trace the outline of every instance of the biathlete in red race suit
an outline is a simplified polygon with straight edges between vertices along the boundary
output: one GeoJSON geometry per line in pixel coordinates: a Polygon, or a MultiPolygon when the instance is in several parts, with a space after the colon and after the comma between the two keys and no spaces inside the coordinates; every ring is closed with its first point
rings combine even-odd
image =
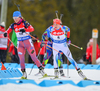
{"type": "Polygon", "coordinates": [[[76,69],[77,70],[79,75],[85,80],[88,79],[86,77],[78,66],[74,59],[73,58],[71,53],[68,47],[68,44],[70,44],[70,39],[69,41],[70,35],[70,30],[67,26],[61,25],[59,24],[61,24],[61,20],[59,19],[53,19],[53,25],[46,29],[47,33],[47,35],[45,36],[47,36],[49,40],[51,40],[53,44],[52,45],[53,49],[56,49],[58,51],[53,50],[53,54],[54,66],[54,72],[56,77],[60,76],[59,75],[58,68],[58,63],[56,59],[57,59],[57,56],[60,51],[64,53],[64,54],[73,65],[76,69]]]}
{"type": "Polygon", "coordinates": [[[25,56],[25,50],[27,49],[28,52],[34,62],[37,66],[41,72],[42,76],[47,75],[47,73],[46,75],[41,64],[39,60],[37,59],[35,50],[30,36],[29,37],[30,32],[33,32],[34,30],[34,28],[29,23],[22,19],[21,13],[19,11],[15,11],[13,14],[14,23],[12,24],[11,25],[7,30],[7,33],[4,33],[5,38],[7,35],[7,34],[11,33],[12,30],[14,30],[16,34],[18,42],[17,40],[17,46],[18,54],[20,61],[21,70],[23,74],[22,79],[26,79],[27,77],[27,75],[25,69],[25,59],[24,54],[25,56]]]}

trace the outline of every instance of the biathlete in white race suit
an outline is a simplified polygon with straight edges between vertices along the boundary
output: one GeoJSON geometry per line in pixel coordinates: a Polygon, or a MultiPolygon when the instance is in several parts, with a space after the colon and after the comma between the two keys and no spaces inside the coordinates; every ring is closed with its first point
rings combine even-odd
{"type": "Polygon", "coordinates": [[[25,59],[24,54],[25,56],[25,50],[27,49],[28,52],[32,59],[35,63],[39,69],[43,77],[44,76],[48,74],[45,74],[44,70],[43,69],[42,65],[38,59],[37,59],[35,50],[30,36],[27,34],[31,34],[29,33],[34,31],[34,29],[29,23],[22,19],[21,13],[19,11],[15,11],[13,14],[14,23],[12,24],[11,25],[7,30],[5,34],[4,32],[4,37],[7,37],[7,33],[8,34],[13,30],[14,30],[17,36],[17,41],[18,39],[17,44],[18,55],[20,60],[20,62],[21,70],[23,74],[22,79],[26,79],[27,77],[27,75],[25,69],[25,59]]]}
{"type": "Polygon", "coordinates": [[[77,70],[79,75],[85,80],[88,79],[86,77],[78,66],[74,59],[73,58],[71,53],[68,47],[68,43],[69,45],[71,41],[69,40],[70,36],[70,31],[69,27],[62,25],[61,24],[61,20],[59,19],[53,19],[53,25],[46,29],[46,33],[45,36],[47,36],[50,41],[52,41],[53,44],[52,45],[53,48],[57,50],[53,50],[53,54],[54,66],[54,72],[56,77],[58,77],[59,73],[58,72],[58,66],[56,58],[57,58],[58,52],[60,52],[60,51],[64,53],[64,54],[73,65],[76,69],[77,70]]]}

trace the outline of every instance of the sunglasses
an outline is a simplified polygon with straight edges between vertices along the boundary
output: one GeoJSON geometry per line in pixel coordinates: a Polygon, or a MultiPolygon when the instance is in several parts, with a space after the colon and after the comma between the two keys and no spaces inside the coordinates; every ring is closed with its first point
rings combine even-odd
{"type": "Polygon", "coordinates": [[[20,17],[13,17],[13,19],[18,19],[20,17]]]}

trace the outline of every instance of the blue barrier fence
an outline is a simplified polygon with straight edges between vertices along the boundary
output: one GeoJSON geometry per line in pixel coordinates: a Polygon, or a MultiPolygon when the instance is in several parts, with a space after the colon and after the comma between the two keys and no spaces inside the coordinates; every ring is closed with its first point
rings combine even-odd
{"type": "MultiPolygon", "coordinates": [[[[24,84],[29,83],[34,84],[38,86],[45,87],[57,86],[67,84],[69,84],[80,87],[85,87],[91,85],[99,85],[100,87],[100,81],[94,81],[90,80],[92,81],[87,81],[83,80],[77,83],[77,84],[75,83],[71,80],[44,80],[41,82],[37,84],[34,80],[24,80],[14,79],[15,78],[13,77],[21,77],[22,75],[21,71],[19,71],[20,65],[16,63],[5,63],[4,66],[5,66],[7,70],[0,70],[0,80],[0,85],[3,85],[9,83],[20,84],[24,84]],[[12,78],[14,78],[13,79],[9,79],[12,78]]],[[[100,65],[96,65],[88,64],[89,65],[82,64],[78,64],[78,65],[80,68],[85,70],[86,69],[91,69],[100,70],[100,65]]],[[[26,68],[33,68],[31,67],[36,68],[34,69],[38,68],[37,66],[33,64],[26,64],[28,63],[25,64],[26,68]],[[34,67],[32,66],[34,65],[34,67]]],[[[51,69],[55,68],[50,64],[48,64],[44,67],[47,69],[51,69]]],[[[73,65],[71,65],[73,64],[69,65],[69,69],[75,69],[73,65]]],[[[66,69],[68,65],[67,64],[63,64],[63,68],[66,69]]],[[[0,62],[0,69],[1,69],[2,66],[0,62]]]]}
{"type": "MultiPolygon", "coordinates": [[[[84,69],[93,69],[100,70],[100,65],[86,64],[88,65],[82,64],[78,64],[79,68],[84,69]]],[[[7,68],[18,68],[16,69],[20,68],[20,64],[14,63],[4,63],[4,66],[7,68]]],[[[33,67],[33,68],[37,69],[38,67],[35,65],[31,63],[32,64],[25,63],[25,67],[28,68],[32,68],[33,67]],[[34,65],[34,67],[33,66],[34,65]]],[[[54,66],[50,64],[48,64],[44,67],[47,69],[51,69],[55,67],[54,66]]],[[[75,68],[71,63],[69,66],[69,69],[75,69],[75,68]]],[[[63,69],[66,69],[68,65],[67,64],[63,64],[63,69]]],[[[2,65],[0,62],[0,69],[2,65]]]]}
{"type": "Polygon", "coordinates": [[[38,83],[37,83],[33,80],[26,80],[12,79],[0,79],[0,85],[5,85],[9,83],[18,84],[28,84],[28,83],[36,85],[42,87],[47,87],[58,86],[68,84],[70,84],[74,86],[81,87],[85,87],[93,85],[92,86],[94,85],[99,86],[100,86],[100,81],[87,81],[83,80],[77,83],[75,83],[71,80],[43,80],[42,82],[38,83]]]}

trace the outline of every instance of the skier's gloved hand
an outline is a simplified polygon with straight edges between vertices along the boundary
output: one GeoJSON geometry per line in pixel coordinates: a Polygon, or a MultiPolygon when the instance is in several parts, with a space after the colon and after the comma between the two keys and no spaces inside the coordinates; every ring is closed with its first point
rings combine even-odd
{"type": "Polygon", "coordinates": [[[51,42],[51,38],[47,38],[49,39],[47,40],[51,42]]]}
{"type": "Polygon", "coordinates": [[[4,33],[4,37],[7,37],[7,33],[4,33]]]}
{"type": "Polygon", "coordinates": [[[40,45],[41,48],[46,44],[42,42],[40,45]]]}
{"type": "Polygon", "coordinates": [[[25,32],[25,29],[20,29],[19,31],[23,33],[25,32]]]}
{"type": "Polygon", "coordinates": [[[67,42],[68,48],[70,46],[71,42],[71,41],[68,37],[67,42]]]}

